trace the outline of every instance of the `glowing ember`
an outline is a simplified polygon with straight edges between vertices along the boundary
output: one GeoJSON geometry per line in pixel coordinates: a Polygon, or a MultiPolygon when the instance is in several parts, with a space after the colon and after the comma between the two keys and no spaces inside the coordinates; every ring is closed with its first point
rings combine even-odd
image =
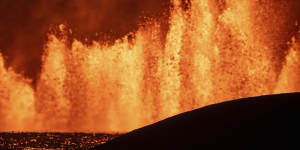
{"type": "Polygon", "coordinates": [[[126,132],[160,120],[173,115],[210,104],[232,99],[276,93],[295,92],[300,90],[300,83],[299,42],[293,38],[290,45],[289,52],[282,64],[282,70],[276,68],[278,62],[274,62],[274,51],[272,46],[266,42],[267,36],[261,34],[264,25],[260,28],[258,27],[254,2],[249,1],[226,0],[226,6],[221,11],[211,0],[191,0],[189,8],[184,11],[180,0],[173,0],[169,22],[169,30],[164,40],[160,35],[161,30],[159,22],[153,21],[142,27],[132,36],[132,33],[117,41],[111,46],[95,42],[88,46],[75,39],[69,46],[67,34],[69,30],[63,25],[59,26],[63,37],[49,36],[49,40],[44,49],[42,71],[35,89],[31,87],[30,81],[17,74],[11,69],[5,69],[2,55],[0,53],[0,131],[56,131],[71,132],[75,131],[88,132],[126,132]]]}

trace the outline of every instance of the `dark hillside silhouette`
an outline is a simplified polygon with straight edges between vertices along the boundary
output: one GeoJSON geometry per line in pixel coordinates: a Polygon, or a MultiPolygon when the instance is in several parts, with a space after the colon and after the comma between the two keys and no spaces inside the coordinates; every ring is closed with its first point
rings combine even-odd
{"type": "Polygon", "coordinates": [[[126,149],[131,150],[136,149],[143,150],[147,149],[151,150],[186,149],[259,149],[263,148],[270,149],[276,148],[289,149],[299,149],[300,145],[299,129],[300,99],[300,93],[286,94],[263,96],[252,98],[247,98],[226,102],[205,107],[178,115],[139,129],[133,131],[116,139],[96,148],[97,149],[109,150],[126,149]]]}

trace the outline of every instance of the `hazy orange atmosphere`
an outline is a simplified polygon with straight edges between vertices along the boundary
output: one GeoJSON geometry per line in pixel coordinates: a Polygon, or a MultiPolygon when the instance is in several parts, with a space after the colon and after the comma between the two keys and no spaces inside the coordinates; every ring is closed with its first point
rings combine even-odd
{"type": "Polygon", "coordinates": [[[0,20],[0,132],[5,131],[73,132],[103,132],[110,133],[130,131],[180,113],[208,105],[233,99],[270,94],[293,92],[300,92],[300,43],[299,38],[300,2],[289,0],[174,0],[168,2],[161,0],[124,0],[98,1],[92,0],[89,5],[84,1],[77,0],[72,4],[59,0],[55,0],[49,3],[36,1],[31,6],[24,0],[18,6],[5,1],[0,3],[0,11],[5,17],[0,20]],[[17,12],[13,16],[12,11],[21,11],[16,8],[23,7],[24,11],[30,10],[28,18],[24,18],[17,12]]]}

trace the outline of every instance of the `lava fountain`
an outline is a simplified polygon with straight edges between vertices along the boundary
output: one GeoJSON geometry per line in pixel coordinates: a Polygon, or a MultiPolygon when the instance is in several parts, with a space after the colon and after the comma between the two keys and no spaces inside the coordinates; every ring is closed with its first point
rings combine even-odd
{"type": "MultiPolygon", "coordinates": [[[[247,0],[243,1],[233,0],[216,1],[206,0],[195,0],[187,1],[173,0],[170,10],[168,33],[163,37],[161,24],[153,19],[141,26],[137,32],[131,33],[109,45],[94,41],[91,45],[86,45],[75,39],[70,40],[71,30],[64,25],[59,25],[60,36],[49,34],[42,58],[42,69],[36,87],[32,87],[31,81],[9,69],[4,68],[4,58],[0,53],[0,131],[34,131],[87,132],[126,132],[177,114],[207,105],[232,99],[270,94],[300,91],[300,61],[298,33],[290,40],[284,52],[279,54],[277,46],[269,35],[264,33],[271,23],[262,21],[263,15],[258,15],[268,8],[257,5],[264,5],[259,2],[247,0]],[[183,2],[187,8],[183,9],[183,2]]],[[[283,20],[277,24],[284,24],[283,20]]]]}

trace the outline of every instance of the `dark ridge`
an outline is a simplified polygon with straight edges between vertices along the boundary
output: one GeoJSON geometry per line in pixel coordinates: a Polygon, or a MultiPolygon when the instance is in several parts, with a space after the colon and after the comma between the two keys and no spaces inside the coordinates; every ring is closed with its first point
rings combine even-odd
{"type": "Polygon", "coordinates": [[[298,120],[300,112],[300,93],[285,94],[264,96],[250,98],[246,98],[222,103],[209,106],[181,114],[133,131],[125,135],[119,137],[100,146],[94,149],[108,150],[127,149],[131,150],[136,149],[147,149],[151,150],[164,149],[213,149],[257,149],[266,148],[268,149],[280,147],[286,149],[293,146],[293,149],[299,149],[299,130],[300,124],[298,120]]]}

